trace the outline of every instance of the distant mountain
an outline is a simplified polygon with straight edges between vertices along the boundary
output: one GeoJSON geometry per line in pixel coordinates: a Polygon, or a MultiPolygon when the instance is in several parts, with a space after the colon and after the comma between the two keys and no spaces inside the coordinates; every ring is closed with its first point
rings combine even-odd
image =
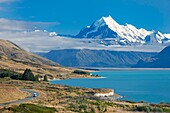
{"type": "Polygon", "coordinates": [[[161,32],[157,31],[156,33],[155,31],[149,35],[145,37],[145,42],[148,44],[157,44],[155,43],[163,44],[169,42],[170,42],[170,38],[167,38],[165,34],[164,36],[161,32]]]}
{"type": "Polygon", "coordinates": [[[139,60],[137,64],[132,67],[143,68],[170,68],[170,46],[169,46],[164,49],[158,54],[152,57],[147,58],[142,60],[139,60]]]}
{"type": "Polygon", "coordinates": [[[170,35],[168,34],[163,34],[158,31],[148,31],[142,28],[140,29],[138,29],[134,26],[130,24],[122,25],[120,25],[110,16],[106,17],[103,17],[100,19],[96,21],[90,26],[88,26],[82,29],[75,37],[78,38],[98,39],[103,39],[103,44],[105,44],[105,42],[108,46],[108,40],[105,39],[109,39],[109,45],[137,45],[156,44],[162,44],[170,42],[170,35]]]}
{"type": "Polygon", "coordinates": [[[39,54],[40,55],[53,61],[65,66],[74,67],[130,67],[135,64],[141,59],[142,59],[156,55],[156,53],[138,52],[120,52],[116,51],[98,50],[78,49],[66,49],[64,50],[54,50],[47,53],[39,54]]]}
{"type": "Polygon", "coordinates": [[[59,64],[51,61],[47,59],[41,57],[35,54],[30,53],[26,51],[17,45],[12,42],[5,40],[1,40],[0,38],[0,69],[6,69],[18,72],[23,73],[26,68],[28,68],[32,70],[34,74],[38,74],[44,76],[45,74],[49,75],[54,76],[57,74],[66,73],[71,72],[71,70],[60,66],[59,64]]]}

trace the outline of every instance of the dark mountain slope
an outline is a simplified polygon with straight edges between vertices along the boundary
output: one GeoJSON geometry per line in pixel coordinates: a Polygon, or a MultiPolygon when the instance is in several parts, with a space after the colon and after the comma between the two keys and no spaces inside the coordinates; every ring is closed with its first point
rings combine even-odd
{"type": "Polygon", "coordinates": [[[132,67],[143,68],[170,68],[170,46],[169,46],[164,49],[158,54],[153,57],[147,58],[143,60],[141,60],[135,65],[132,67]]]}
{"type": "Polygon", "coordinates": [[[60,64],[65,66],[76,67],[129,67],[137,63],[140,59],[145,59],[143,58],[150,57],[156,55],[156,53],[138,52],[120,52],[116,51],[98,50],[90,50],[84,49],[80,50],[70,49],[66,49],[64,50],[55,50],[48,52],[50,53],[43,54],[39,54],[42,55],[42,56],[60,64]]]}

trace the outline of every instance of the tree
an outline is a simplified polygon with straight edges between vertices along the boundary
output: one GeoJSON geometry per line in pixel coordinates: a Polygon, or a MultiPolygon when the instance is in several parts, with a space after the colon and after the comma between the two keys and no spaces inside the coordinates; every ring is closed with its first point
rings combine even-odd
{"type": "Polygon", "coordinates": [[[39,79],[40,75],[36,75],[35,77],[35,81],[39,81],[39,79]]]}
{"type": "Polygon", "coordinates": [[[46,76],[45,74],[43,81],[49,82],[48,81],[47,74],[46,76]]]}
{"type": "Polygon", "coordinates": [[[35,81],[35,79],[34,75],[30,69],[26,69],[24,72],[24,74],[22,76],[22,80],[24,80],[35,81]]]}

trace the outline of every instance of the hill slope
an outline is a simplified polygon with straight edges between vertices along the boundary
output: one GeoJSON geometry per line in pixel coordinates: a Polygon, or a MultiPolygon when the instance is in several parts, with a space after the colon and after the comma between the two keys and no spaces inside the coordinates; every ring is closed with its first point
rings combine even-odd
{"type": "Polygon", "coordinates": [[[53,66],[58,65],[58,64],[44,58],[40,57],[39,56],[28,52],[21,48],[15,44],[9,41],[1,40],[0,41],[0,56],[5,56],[9,58],[10,59],[15,60],[19,62],[23,62],[22,61],[30,63],[43,64],[49,65],[53,66]]]}
{"type": "Polygon", "coordinates": [[[78,50],[74,49],[67,49],[63,50],[55,50],[48,52],[50,53],[42,54],[38,54],[55,62],[57,62],[61,64],[61,65],[73,67],[129,67],[137,63],[140,59],[144,59],[144,58],[156,55],[156,53],[138,52],[124,52],[101,50],[92,50],[82,49],[78,50]]]}
{"type": "Polygon", "coordinates": [[[153,57],[147,58],[143,60],[141,60],[135,65],[132,67],[143,68],[170,68],[170,46],[169,46],[164,49],[158,54],[153,57]]]}
{"type": "Polygon", "coordinates": [[[18,90],[20,89],[12,85],[2,84],[0,86],[0,103],[3,103],[16,100],[25,98],[27,95],[27,93],[23,92],[20,90],[18,90]]]}
{"type": "Polygon", "coordinates": [[[27,68],[31,69],[35,75],[36,74],[45,75],[45,74],[54,76],[58,74],[63,74],[68,73],[72,70],[62,67],[58,64],[46,59],[34,54],[28,52],[21,48],[15,44],[9,41],[4,40],[0,40],[0,69],[7,69],[18,72],[23,73],[23,71],[27,68]]]}

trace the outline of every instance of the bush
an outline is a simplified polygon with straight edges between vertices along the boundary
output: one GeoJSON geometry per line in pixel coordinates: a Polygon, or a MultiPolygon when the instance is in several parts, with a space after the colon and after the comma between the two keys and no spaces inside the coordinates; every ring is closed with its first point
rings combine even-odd
{"type": "Polygon", "coordinates": [[[164,111],[162,107],[152,107],[149,105],[145,106],[138,106],[136,107],[136,111],[140,111],[149,113],[150,112],[163,112],[164,111]]]}
{"type": "Polygon", "coordinates": [[[92,105],[91,110],[91,112],[89,113],[96,113],[95,110],[95,109],[92,105]]]}
{"type": "Polygon", "coordinates": [[[80,70],[76,70],[72,73],[78,74],[82,74],[91,75],[89,74],[91,73],[80,70]]]}
{"type": "Polygon", "coordinates": [[[154,112],[163,112],[163,109],[160,107],[154,107],[154,109],[153,107],[151,111],[154,112]]]}
{"type": "Polygon", "coordinates": [[[83,111],[82,110],[86,111],[87,109],[87,105],[85,104],[81,104],[79,107],[79,111],[83,111]]]}
{"type": "Polygon", "coordinates": [[[147,112],[147,113],[151,111],[151,107],[149,106],[137,106],[136,110],[138,111],[147,112]]]}
{"type": "Polygon", "coordinates": [[[47,74],[46,76],[45,74],[43,81],[49,82],[48,81],[47,74]]]}
{"type": "MultiPolygon", "coordinates": [[[[34,75],[30,69],[26,69],[23,74],[18,73],[13,71],[2,69],[0,69],[0,78],[3,78],[8,77],[12,79],[18,80],[22,80],[35,81],[39,81],[39,75],[34,76],[34,75]]],[[[47,78],[44,79],[47,80],[47,78]]]]}
{"type": "Polygon", "coordinates": [[[163,112],[170,112],[170,109],[166,108],[163,108],[163,112]]]}
{"type": "Polygon", "coordinates": [[[40,75],[36,75],[35,77],[35,81],[39,81],[40,75]]]}
{"type": "Polygon", "coordinates": [[[71,103],[68,108],[69,109],[72,111],[77,111],[77,106],[75,104],[71,103]]]}
{"type": "Polygon", "coordinates": [[[14,112],[25,113],[55,113],[56,109],[54,108],[46,107],[33,104],[20,104],[19,106],[11,107],[7,110],[9,110],[14,112]]]}
{"type": "Polygon", "coordinates": [[[12,79],[16,79],[17,80],[21,79],[22,75],[16,72],[8,70],[2,69],[0,71],[0,78],[10,77],[12,79]]]}

